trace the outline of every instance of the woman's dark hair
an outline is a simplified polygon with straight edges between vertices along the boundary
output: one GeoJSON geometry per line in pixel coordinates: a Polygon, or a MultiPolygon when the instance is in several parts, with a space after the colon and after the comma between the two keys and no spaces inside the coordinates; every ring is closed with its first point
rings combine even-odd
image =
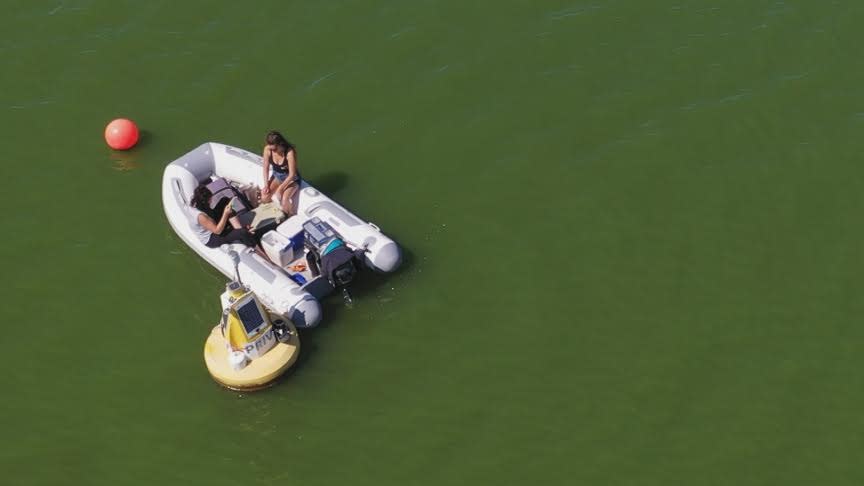
{"type": "Polygon", "coordinates": [[[206,186],[202,185],[197,187],[194,191],[191,201],[190,201],[192,206],[200,210],[209,209],[209,203],[212,193],[206,186]]]}
{"type": "Polygon", "coordinates": [[[274,145],[282,150],[282,152],[286,153],[295,147],[279,132],[275,130],[270,130],[265,139],[266,145],[274,145]]]}

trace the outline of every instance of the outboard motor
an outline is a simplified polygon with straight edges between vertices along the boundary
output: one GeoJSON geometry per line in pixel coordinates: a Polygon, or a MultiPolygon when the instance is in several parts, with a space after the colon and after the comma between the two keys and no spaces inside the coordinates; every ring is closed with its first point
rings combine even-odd
{"type": "Polygon", "coordinates": [[[357,262],[361,261],[366,249],[350,250],[333,227],[319,218],[315,217],[303,224],[305,246],[310,250],[307,254],[307,261],[314,276],[323,275],[334,289],[340,289],[347,304],[351,305],[352,301],[347,287],[353,280],[358,270],[357,262]]]}

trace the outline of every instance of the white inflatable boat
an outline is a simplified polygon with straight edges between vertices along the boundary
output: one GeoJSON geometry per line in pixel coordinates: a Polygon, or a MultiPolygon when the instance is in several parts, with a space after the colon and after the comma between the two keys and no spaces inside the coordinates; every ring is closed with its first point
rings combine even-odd
{"type": "Polygon", "coordinates": [[[235,263],[230,253],[240,254],[236,270],[240,278],[270,310],[291,320],[297,328],[313,327],[321,320],[321,308],[318,300],[334,289],[323,275],[315,276],[305,264],[305,250],[295,246],[286,258],[284,250],[301,233],[307,221],[323,221],[335,230],[350,249],[367,248],[363,257],[367,266],[380,272],[390,272],[397,268],[401,260],[401,253],[397,244],[372,223],[364,221],[304,181],[295,196],[297,213],[263,235],[261,241],[270,258],[264,258],[240,243],[224,245],[220,248],[209,248],[198,240],[190,225],[189,200],[195,188],[200,184],[223,178],[235,186],[258,186],[262,176],[262,160],[260,156],[238,148],[212,142],[203,144],[169,164],[163,174],[162,198],[164,210],[171,226],[181,239],[204,259],[228,277],[233,278],[235,274],[235,263]]]}

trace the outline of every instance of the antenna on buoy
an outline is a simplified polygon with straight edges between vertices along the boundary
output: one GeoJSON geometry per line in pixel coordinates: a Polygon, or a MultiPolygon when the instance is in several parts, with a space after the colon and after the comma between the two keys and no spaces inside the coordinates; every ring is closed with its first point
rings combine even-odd
{"type": "Polygon", "coordinates": [[[240,258],[238,253],[234,249],[229,249],[227,253],[231,259],[234,265],[235,274],[235,278],[238,283],[242,286],[243,284],[239,274],[239,266],[240,258]]]}

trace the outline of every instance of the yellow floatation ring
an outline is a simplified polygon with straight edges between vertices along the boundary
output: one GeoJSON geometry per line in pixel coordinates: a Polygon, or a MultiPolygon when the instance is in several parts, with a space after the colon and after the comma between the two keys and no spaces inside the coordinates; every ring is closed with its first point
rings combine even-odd
{"type": "MultiPolygon", "coordinates": [[[[207,368],[213,378],[221,385],[233,390],[251,391],[265,388],[270,385],[289,368],[293,365],[299,355],[300,343],[296,328],[288,321],[287,325],[290,330],[290,338],[285,342],[279,342],[262,356],[250,361],[243,369],[235,370],[231,365],[228,358],[229,350],[220,325],[214,327],[205,343],[204,350],[204,357],[207,368]]],[[[271,314],[271,320],[279,318],[271,314]]]]}

